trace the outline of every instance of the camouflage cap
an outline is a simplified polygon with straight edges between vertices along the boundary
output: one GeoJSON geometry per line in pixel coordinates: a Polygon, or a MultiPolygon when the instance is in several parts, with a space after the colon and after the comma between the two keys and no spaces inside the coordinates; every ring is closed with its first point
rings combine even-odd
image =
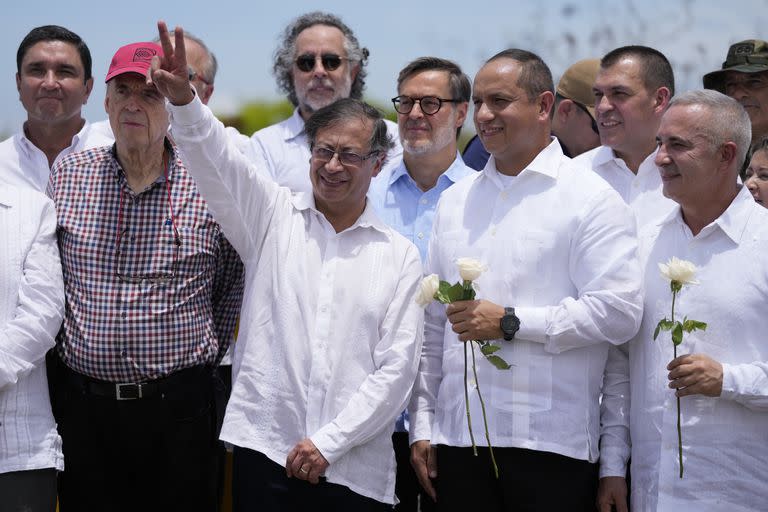
{"type": "Polygon", "coordinates": [[[739,42],[730,46],[727,57],[720,70],[714,71],[703,76],[703,86],[707,89],[714,89],[724,93],[724,86],[723,81],[726,71],[733,71],[747,73],[752,73],[768,71],[768,42],[761,40],[754,39],[739,42]]]}

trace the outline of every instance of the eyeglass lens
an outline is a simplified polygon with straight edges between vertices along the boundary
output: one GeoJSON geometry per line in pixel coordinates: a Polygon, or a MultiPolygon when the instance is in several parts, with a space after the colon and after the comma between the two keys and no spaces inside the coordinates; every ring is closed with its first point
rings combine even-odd
{"type": "MultiPolygon", "coordinates": [[[[303,72],[309,72],[313,70],[318,56],[311,54],[306,54],[299,56],[296,60],[296,66],[303,72]]],[[[342,59],[339,55],[333,54],[323,54],[319,56],[324,69],[328,71],[334,71],[341,65],[342,59]]]]}

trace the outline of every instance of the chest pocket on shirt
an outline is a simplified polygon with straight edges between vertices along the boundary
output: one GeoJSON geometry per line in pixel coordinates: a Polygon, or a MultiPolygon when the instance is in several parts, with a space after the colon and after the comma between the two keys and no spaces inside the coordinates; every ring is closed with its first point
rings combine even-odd
{"type": "Polygon", "coordinates": [[[553,233],[541,231],[526,230],[519,234],[516,242],[510,245],[509,252],[509,257],[512,262],[509,279],[512,286],[522,294],[527,290],[534,291],[547,287],[551,279],[555,265],[567,264],[567,254],[561,255],[556,253],[556,241],[553,233]]]}
{"type": "Polygon", "coordinates": [[[203,273],[211,266],[215,265],[215,259],[218,252],[219,238],[218,228],[207,228],[203,229],[187,228],[178,228],[181,244],[178,249],[177,262],[177,273],[184,275],[197,275],[203,273]]]}

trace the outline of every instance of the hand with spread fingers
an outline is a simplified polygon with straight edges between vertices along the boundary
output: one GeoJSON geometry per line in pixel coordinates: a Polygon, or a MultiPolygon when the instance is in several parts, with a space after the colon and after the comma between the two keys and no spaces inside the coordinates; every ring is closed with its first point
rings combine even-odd
{"type": "Polygon", "coordinates": [[[169,32],[164,21],[158,21],[159,36],[164,55],[153,57],[147,77],[147,84],[154,84],[158,91],[174,105],[186,105],[193,100],[195,94],[189,81],[189,69],[187,63],[183,29],[178,27],[174,30],[175,42],[172,44],[169,32]]]}
{"type": "Polygon", "coordinates": [[[286,472],[288,477],[294,477],[315,484],[319,483],[319,478],[324,475],[329,463],[310,439],[306,438],[300,442],[289,452],[286,462],[286,472]]]}
{"type": "Polygon", "coordinates": [[[723,382],[723,369],[722,364],[706,355],[702,354],[687,354],[679,357],[670,362],[667,368],[669,372],[668,377],[670,381],[669,387],[677,390],[675,394],[679,397],[698,394],[711,397],[717,397],[721,395],[723,382]]]}
{"type": "Polygon", "coordinates": [[[437,463],[436,448],[430,444],[428,440],[420,440],[415,442],[411,446],[411,464],[422,487],[433,500],[437,501],[436,491],[432,480],[437,478],[437,463]]]}
{"type": "Polygon", "coordinates": [[[460,341],[476,340],[480,341],[503,338],[503,334],[500,327],[500,321],[504,314],[504,308],[486,300],[455,301],[447,306],[446,314],[452,326],[453,331],[457,333],[460,341]]]}

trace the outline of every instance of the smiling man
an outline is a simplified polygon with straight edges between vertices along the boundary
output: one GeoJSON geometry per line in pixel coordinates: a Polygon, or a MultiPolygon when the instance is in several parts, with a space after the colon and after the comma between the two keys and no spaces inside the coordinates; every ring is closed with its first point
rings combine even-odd
{"type": "Polygon", "coordinates": [[[679,205],[657,224],[647,226],[641,234],[644,273],[645,313],[639,333],[629,344],[631,390],[632,510],[647,512],[681,510],[709,512],[762,510],[768,498],[768,489],[763,478],[768,454],[768,345],[765,338],[768,322],[765,312],[765,298],[768,293],[768,211],[755,203],[746,187],[738,183],[738,172],[750,143],[750,120],[738,102],[714,90],[686,92],[673,100],[664,115],[658,133],[659,149],[655,158],[663,181],[663,193],[679,205]],[[708,323],[706,329],[685,334],[676,359],[668,332],[652,339],[658,321],[668,315],[673,303],[679,314],[708,323]],[[669,281],[659,274],[658,263],[665,263],[673,256],[696,264],[696,285],[685,286],[673,302],[669,281]],[[682,479],[678,461],[677,400],[680,396],[684,469],[682,479]]]}
{"type": "MultiPolygon", "coordinates": [[[[476,282],[481,300],[456,302],[446,307],[435,302],[426,308],[424,350],[410,406],[413,460],[424,487],[430,489],[436,476],[436,496],[440,510],[536,511],[541,510],[593,511],[597,482],[598,435],[600,418],[599,393],[609,346],[623,343],[636,333],[642,311],[635,225],[629,208],[608,184],[564,155],[557,140],[550,135],[550,111],[555,100],[550,69],[536,54],[512,48],[489,58],[474,78],[475,128],[491,157],[483,170],[445,190],[438,205],[427,260],[427,272],[453,283],[460,278],[454,261],[459,257],[473,257],[488,266],[476,282]],[[513,365],[510,371],[500,371],[483,358],[478,359],[477,379],[483,387],[489,432],[499,470],[499,480],[494,475],[486,447],[477,447],[481,456],[474,456],[465,418],[463,344],[467,340],[492,340],[500,356],[513,365]]],[[[474,392],[468,400],[473,421],[484,414],[474,392]]]]}
{"type": "Polygon", "coordinates": [[[662,116],[674,92],[674,78],[672,68],[666,57],[655,49],[643,46],[625,46],[611,51],[602,58],[593,89],[595,98],[595,111],[601,146],[578,157],[577,163],[590,168],[608,182],[632,208],[640,226],[668,212],[674,205],[661,194],[661,182],[654,162],[656,146],[655,136],[662,116]]]}
{"type": "MultiPolygon", "coordinates": [[[[279,185],[286,186],[294,192],[312,192],[312,185],[308,177],[310,155],[303,125],[313,112],[342,98],[362,99],[369,51],[361,46],[351,29],[338,17],[332,14],[320,12],[312,12],[300,16],[285,28],[280,46],[275,52],[273,70],[278,86],[296,108],[292,116],[281,122],[258,131],[252,137],[252,147],[243,151],[255,161],[256,169],[271,177],[279,185]]],[[[397,141],[388,154],[384,170],[398,162],[402,149],[397,141]]],[[[389,121],[385,121],[390,134],[396,134],[396,126],[389,121]]]]}
{"type": "MultiPolygon", "coordinates": [[[[465,165],[457,151],[457,137],[466,118],[471,89],[470,80],[454,62],[434,57],[421,57],[407,64],[399,73],[397,84],[398,97],[391,99],[398,114],[398,127],[403,150],[403,160],[393,169],[382,172],[372,183],[369,196],[373,205],[384,221],[405,236],[419,248],[421,259],[425,259],[437,203],[443,191],[474,171],[465,165]]],[[[395,507],[395,511],[429,511],[435,509],[429,497],[422,491],[409,461],[410,454],[407,429],[407,413],[398,420],[393,438],[397,459],[397,474],[396,491],[400,503],[395,507]]],[[[434,491],[429,489],[433,499],[434,491]]]]}
{"type": "Polygon", "coordinates": [[[317,110],[305,123],[312,193],[295,193],[250,170],[250,164],[226,138],[224,127],[200,101],[189,84],[182,29],[175,28],[175,50],[163,22],[158,24],[165,57],[153,60],[152,80],[169,100],[173,133],[195,180],[233,244],[246,263],[247,277],[245,299],[234,359],[235,376],[221,437],[234,445],[233,497],[235,511],[333,510],[340,511],[387,510],[394,501],[395,462],[391,439],[395,418],[403,409],[416,374],[422,338],[422,311],[414,299],[422,274],[417,248],[378,218],[366,196],[371,179],[378,174],[392,144],[379,111],[357,99],[345,98],[317,110]]]}
{"type": "Polygon", "coordinates": [[[49,367],[54,412],[62,438],[66,467],[60,478],[61,512],[100,510],[216,510],[214,371],[231,341],[242,296],[243,265],[214,220],[174,146],[167,139],[168,121],[164,97],[144,78],[152,58],[163,51],[155,43],[133,43],[117,50],[108,70],[105,103],[116,144],[70,155],[54,165],[48,190],[57,208],[59,249],[61,253],[67,306],[63,325],[49,367]]]}
{"type": "Polygon", "coordinates": [[[18,48],[16,82],[20,100],[27,113],[27,120],[19,133],[0,143],[0,182],[46,191],[52,164],[70,153],[112,143],[112,138],[101,134],[82,118],[81,109],[88,99],[93,86],[91,54],[85,42],[76,34],[60,26],[48,25],[35,28],[26,35],[18,48]]]}

